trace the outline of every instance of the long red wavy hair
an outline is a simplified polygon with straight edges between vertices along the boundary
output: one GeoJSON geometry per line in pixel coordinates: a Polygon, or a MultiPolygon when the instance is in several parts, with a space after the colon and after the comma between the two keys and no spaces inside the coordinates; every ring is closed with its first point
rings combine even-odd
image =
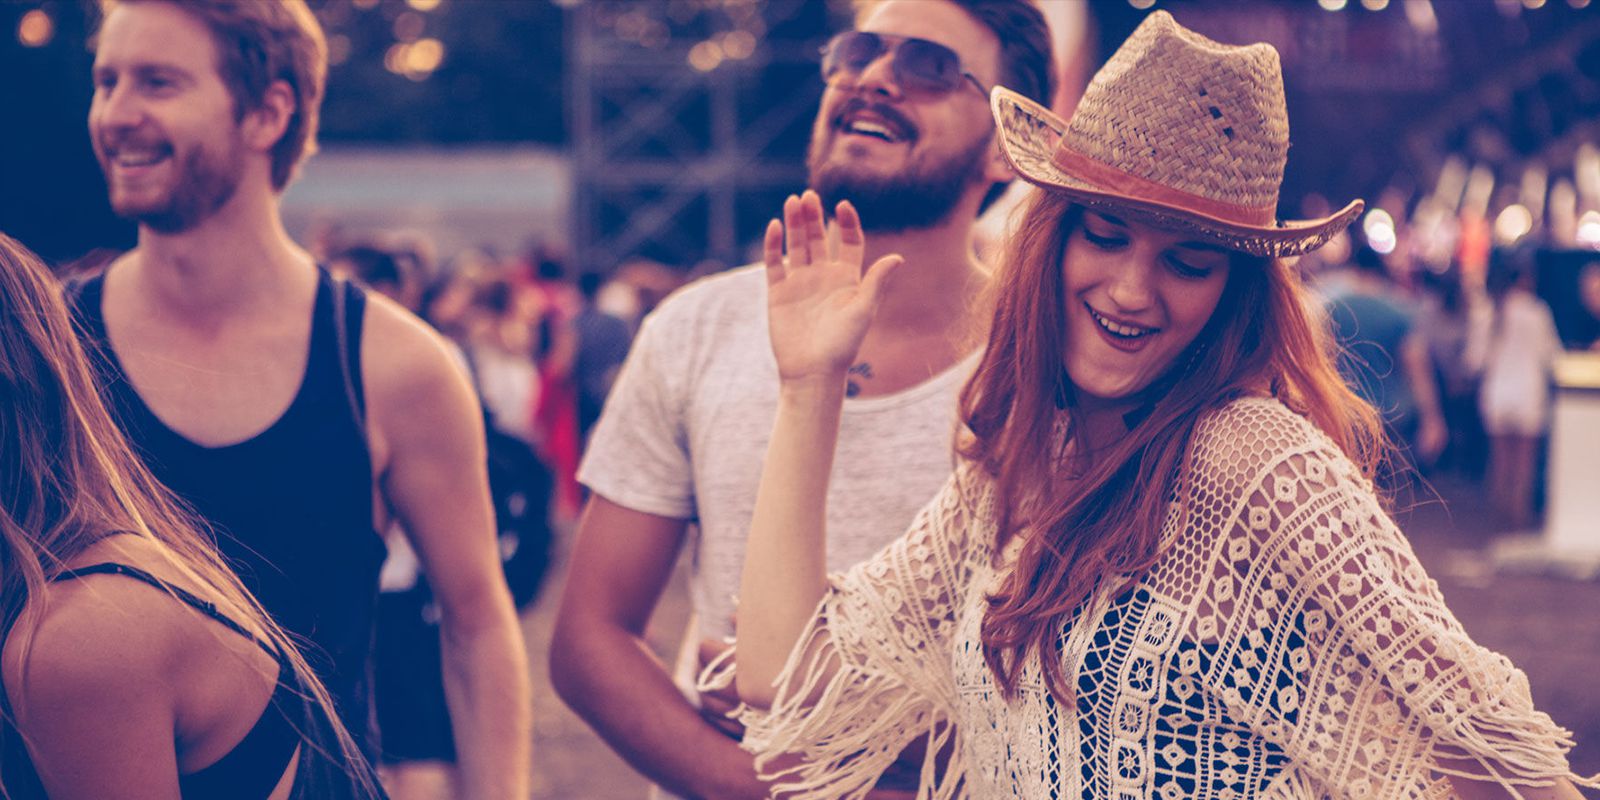
{"type": "Polygon", "coordinates": [[[1370,477],[1390,452],[1378,414],[1347,387],[1334,366],[1332,340],[1291,266],[1283,261],[1236,253],[1222,297],[1203,331],[1147,393],[1126,437],[1086,458],[1076,456],[1086,450],[1063,359],[1067,337],[1061,264],[1068,239],[1080,224],[1083,210],[1058,193],[1036,191],[1001,259],[995,283],[993,320],[985,353],[961,397],[961,416],[969,432],[957,449],[994,482],[999,502],[996,552],[1019,534],[1024,538],[1015,568],[992,596],[980,632],[986,660],[1006,696],[1014,696],[1026,657],[1038,655],[1048,689],[1063,703],[1074,695],[1057,656],[1063,624],[1097,591],[1117,591],[1138,580],[1161,556],[1160,531],[1183,466],[1191,434],[1203,415],[1243,395],[1272,395],[1316,423],[1370,477]]]}

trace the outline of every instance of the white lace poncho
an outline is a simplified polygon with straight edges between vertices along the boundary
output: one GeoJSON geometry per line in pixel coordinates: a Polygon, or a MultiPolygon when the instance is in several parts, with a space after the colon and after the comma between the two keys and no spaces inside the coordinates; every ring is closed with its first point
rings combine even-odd
{"type": "MultiPolygon", "coordinates": [[[[1571,736],[1532,706],[1526,677],[1503,657],[1472,643],[1353,464],[1313,425],[1274,400],[1247,398],[1208,417],[1194,435],[1191,485],[1168,517],[1166,554],[1143,579],[1116,597],[1099,597],[1064,629],[1062,656],[1076,691],[1074,707],[1062,708],[1046,690],[1035,658],[1014,701],[1003,700],[982,657],[978,636],[987,594],[998,587],[1007,566],[995,563],[992,492],[962,498],[957,480],[981,484],[965,468],[919,516],[908,534],[866,563],[836,577],[801,643],[812,646],[815,658],[791,657],[770,712],[742,709],[747,748],[799,798],[860,797],[909,742],[934,728],[930,753],[945,746],[954,722],[951,762],[936,779],[932,759],[923,768],[922,798],[1400,798],[1446,793],[1436,755],[1476,761],[1479,771],[1522,785],[1570,775],[1564,754],[1571,736]],[[838,666],[831,676],[815,667],[820,661],[838,666]]],[[[726,685],[732,671],[714,663],[705,683],[726,685]]]]}

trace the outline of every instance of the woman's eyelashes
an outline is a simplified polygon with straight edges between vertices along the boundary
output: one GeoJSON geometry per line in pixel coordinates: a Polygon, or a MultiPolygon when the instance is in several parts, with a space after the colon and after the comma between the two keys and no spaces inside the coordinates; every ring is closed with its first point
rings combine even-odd
{"type": "Polygon", "coordinates": [[[1097,233],[1084,226],[1081,230],[1086,241],[1100,249],[1110,251],[1120,250],[1128,244],[1128,237],[1112,234],[1097,233]]]}
{"type": "MultiPolygon", "coordinates": [[[[1214,271],[1214,267],[1192,262],[1170,251],[1162,256],[1164,264],[1182,279],[1199,280],[1209,277],[1214,271]]],[[[1124,249],[1129,243],[1128,236],[1102,231],[1098,232],[1085,225],[1081,230],[1084,240],[1098,249],[1112,252],[1124,249]]]]}
{"type": "Polygon", "coordinates": [[[1195,265],[1187,262],[1175,255],[1170,254],[1165,257],[1166,264],[1180,277],[1195,280],[1199,280],[1209,277],[1214,270],[1212,267],[1195,265]]]}

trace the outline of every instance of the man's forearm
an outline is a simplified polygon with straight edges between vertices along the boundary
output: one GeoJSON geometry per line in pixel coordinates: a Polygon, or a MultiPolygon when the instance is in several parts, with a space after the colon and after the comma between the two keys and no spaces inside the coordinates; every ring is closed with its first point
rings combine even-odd
{"type": "Polygon", "coordinates": [[[755,776],[753,758],[705,720],[681,693],[646,644],[625,631],[614,629],[602,633],[590,632],[582,637],[557,637],[560,649],[552,655],[552,678],[564,701],[637,771],[674,794],[712,798],[766,797],[766,792],[755,776]]]}
{"type": "Polygon", "coordinates": [[[516,617],[507,597],[506,608],[496,623],[478,625],[466,630],[454,630],[448,620],[441,626],[444,686],[453,730],[463,790],[469,800],[524,800],[531,795],[532,708],[530,672],[516,617]]]}

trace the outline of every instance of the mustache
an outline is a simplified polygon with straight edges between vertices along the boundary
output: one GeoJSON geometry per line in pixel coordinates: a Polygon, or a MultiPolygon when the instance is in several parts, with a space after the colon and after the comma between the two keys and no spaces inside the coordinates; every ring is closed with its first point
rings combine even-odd
{"type": "Polygon", "coordinates": [[[103,131],[93,139],[102,151],[113,152],[128,147],[160,148],[171,147],[168,138],[154,132],[137,129],[115,129],[103,131]]]}
{"type": "Polygon", "coordinates": [[[863,110],[881,118],[895,129],[906,139],[915,139],[918,135],[917,127],[905,115],[889,104],[869,101],[858,95],[847,99],[833,118],[833,124],[835,128],[849,115],[863,110]]]}

